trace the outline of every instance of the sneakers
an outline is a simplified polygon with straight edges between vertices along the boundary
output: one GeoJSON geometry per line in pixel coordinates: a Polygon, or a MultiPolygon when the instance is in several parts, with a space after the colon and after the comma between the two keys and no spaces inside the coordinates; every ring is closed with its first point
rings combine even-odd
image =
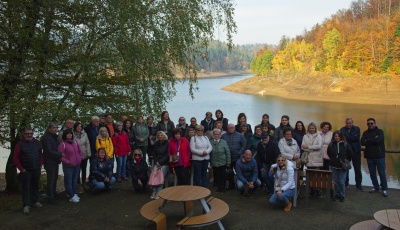
{"type": "Polygon", "coordinates": [[[379,193],[380,190],[378,189],[372,188],[374,189],[369,190],[369,193],[379,193]]]}
{"type": "Polygon", "coordinates": [[[41,208],[44,206],[39,202],[36,202],[34,205],[36,206],[34,207],[41,208]]]}
{"type": "Polygon", "coordinates": [[[156,192],[153,191],[150,197],[150,199],[155,199],[156,195],[156,192]]]}
{"type": "Polygon", "coordinates": [[[388,194],[386,190],[383,190],[382,193],[383,196],[386,197],[388,196],[388,194]]]}
{"type": "Polygon", "coordinates": [[[80,201],[78,196],[74,195],[73,197],[68,200],[73,203],[78,203],[80,201]]]}
{"type": "Polygon", "coordinates": [[[284,211],[285,212],[290,212],[292,205],[292,203],[290,202],[285,206],[284,211]]]}
{"type": "Polygon", "coordinates": [[[79,198],[78,194],[73,195],[80,201],[80,196],[79,198]]]}
{"type": "Polygon", "coordinates": [[[23,209],[23,213],[25,214],[29,214],[30,212],[30,207],[29,206],[25,206],[23,209]]]}

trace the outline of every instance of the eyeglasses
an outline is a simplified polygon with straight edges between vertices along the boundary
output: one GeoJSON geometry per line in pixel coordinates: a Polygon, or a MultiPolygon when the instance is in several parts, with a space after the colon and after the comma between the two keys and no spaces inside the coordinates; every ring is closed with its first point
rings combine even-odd
{"type": "Polygon", "coordinates": [[[369,122],[368,121],[367,125],[373,125],[375,123],[369,122]]]}
{"type": "Polygon", "coordinates": [[[33,133],[23,133],[26,135],[33,135],[33,133]]]}
{"type": "Polygon", "coordinates": [[[140,156],[140,154],[134,154],[134,156],[140,156]]]}

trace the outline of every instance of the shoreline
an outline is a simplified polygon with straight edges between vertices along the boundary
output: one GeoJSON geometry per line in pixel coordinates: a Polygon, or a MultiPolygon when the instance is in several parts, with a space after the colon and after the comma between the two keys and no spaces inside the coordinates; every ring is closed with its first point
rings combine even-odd
{"type": "MultiPolygon", "coordinates": [[[[202,72],[198,72],[197,77],[198,78],[208,78],[219,77],[223,77],[243,75],[249,75],[251,74],[250,71],[230,71],[226,72],[206,72],[208,73],[202,72]]],[[[176,74],[176,75],[178,79],[182,79],[184,78],[182,74],[178,73],[180,74],[176,74]]]]}

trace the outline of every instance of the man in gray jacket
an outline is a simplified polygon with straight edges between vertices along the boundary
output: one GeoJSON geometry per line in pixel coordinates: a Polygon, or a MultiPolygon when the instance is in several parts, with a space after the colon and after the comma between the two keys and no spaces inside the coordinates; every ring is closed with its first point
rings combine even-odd
{"type": "Polygon", "coordinates": [[[228,125],[228,132],[223,135],[222,134],[222,139],[226,141],[228,144],[230,150],[231,158],[231,162],[230,167],[227,167],[228,172],[231,172],[226,175],[229,182],[229,189],[233,189],[235,188],[234,179],[234,174],[233,170],[236,166],[236,162],[244,152],[246,148],[246,141],[243,135],[236,131],[235,130],[235,125],[231,123],[229,124],[228,125]]]}

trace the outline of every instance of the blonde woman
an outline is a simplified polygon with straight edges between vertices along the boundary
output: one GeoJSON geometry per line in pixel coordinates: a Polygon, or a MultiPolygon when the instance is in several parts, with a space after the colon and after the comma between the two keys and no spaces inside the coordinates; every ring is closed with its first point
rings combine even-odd
{"type": "Polygon", "coordinates": [[[104,148],[106,151],[106,158],[107,160],[110,159],[113,165],[114,163],[114,150],[113,143],[110,137],[106,128],[107,127],[101,127],[99,130],[99,134],[96,138],[96,151],[100,148],[104,148]]]}
{"type": "Polygon", "coordinates": [[[208,166],[210,158],[210,154],[212,150],[211,144],[207,136],[204,135],[204,126],[200,125],[196,125],[196,134],[190,141],[190,148],[192,155],[192,160],[195,186],[199,186],[208,187],[208,178],[207,174],[208,166]]]}
{"type": "Polygon", "coordinates": [[[277,205],[282,202],[285,204],[284,211],[287,212],[291,211],[292,204],[289,200],[289,198],[293,197],[295,193],[295,189],[294,172],[293,163],[285,158],[283,155],[279,155],[277,159],[277,163],[272,165],[270,170],[272,173],[276,167],[275,182],[275,190],[274,194],[270,197],[269,202],[273,205],[277,205]]]}
{"type": "MultiPolygon", "coordinates": [[[[154,145],[154,164],[153,171],[156,170],[161,169],[165,178],[166,174],[167,175],[169,167],[169,162],[168,145],[169,147],[168,138],[164,131],[157,131],[156,141],[154,145]]],[[[156,186],[152,186],[152,191],[153,191],[150,197],[152,199],[159,199],[158,193],[162,190],[163,185],[160,185],[156,186]]]]}

